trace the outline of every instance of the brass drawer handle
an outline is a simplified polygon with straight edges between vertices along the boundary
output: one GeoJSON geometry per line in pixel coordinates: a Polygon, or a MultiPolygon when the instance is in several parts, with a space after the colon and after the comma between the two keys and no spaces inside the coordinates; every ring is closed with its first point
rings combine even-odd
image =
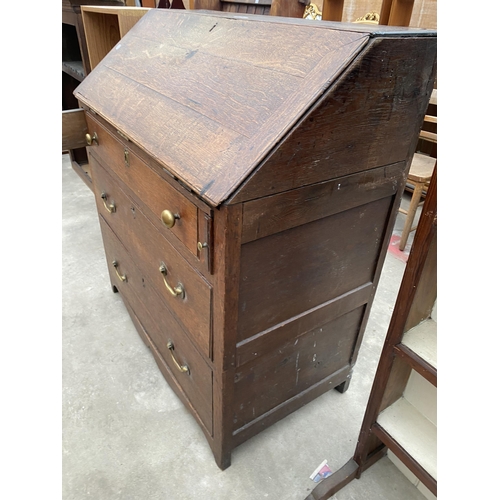
{"type": "Polygon", "coordinates": [[[129,152],[126,148],[124,151],[124,159],[126,167],[130,167],[129,152]]]}
{"type": "Polygon", "coordinates": [[[106,201],[107,200],[107,196],[106,193],[103,192],[101,195],[102,200],[103,198],[103,203],[106,209],[109,213],[113,213],[116,211],[116,207],[113,202],[108,205],[106,201]]]}
{"type": "Polygon", "coordinates": [[[163,223],[166,227],[171,228],[175,225],[175,221],[181,218],[179,214],[174,214],[169,210],[164,210],[161,214],[161,219],[163,223]]]}
{"type": "Polygon", "coordinates": [[[174,355],[174,346],[172,341],[168,341],[167,346],[170,352],[173,361],[179,371],[183,373],[187,373],[189,376],[190,372],[189,367],[186,365],[180,365],[174,355]]]}
{"type": "Polygon", "coordinates": [[[92,137],[88,132],[86,135],[86,142],[88,146],[91,146],[94,141],[96,145],[99,145],[97,133],[95,131],[92,137]]]}
{"type": "Polygon", "coordinates": [[[125,274],[123,275],[120,274],[118,270],[118,263],[115,259],[112,263],[112,264],[119,279],[123,282],[127,282],[127,277],[125,274]]]}
{"type": "Polygon", "coordinates": [[[166,287],[170,294],[174,296],[179,296],[182,300],[185,296],[185,291],[182,284],[180,283],[174,288],[171,287],[168,283],[166,279],[167,271],[165,264],[162,263],[159,268],[159,270],[162,274],[163,276],[163,280],[166,287]]]}

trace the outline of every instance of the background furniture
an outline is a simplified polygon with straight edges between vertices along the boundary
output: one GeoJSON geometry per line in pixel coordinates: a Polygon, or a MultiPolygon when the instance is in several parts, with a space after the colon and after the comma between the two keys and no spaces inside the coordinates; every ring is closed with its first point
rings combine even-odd
{"type": "Polygon", "coordinates": [[[347,390],[405,183],[406,171],[431,92],[435,71],[436,43],[435,32],[393,30],[390,37],[377,27],[359,26],[355,30],[334,24],[310,23],[273,16],[234,16],[227,13],[150,10],[120,42],[120,49],[111,51],[77,88],[76,96],[86,110],[88,149],[112,289],[119,291],[141,336],[150,347],[162,373],[201,426],[220,468],[229,467],[232,449],[331,388],[347,390]],[[311,44],[323,47],[320,65],[310,52],[311,44]],[[418,51],[419,56],[411,66],[405,62],[418,51]]]}
{"type": "Polygon", "coordinates": [[[436,420],[437,352],[437,167],[433,174],[413,245],[410,253],[370,395],[354,456],[346,465],[317,486],[306,500],[326,500],[369,467],[389,450],[433,495],[437,495],[437,424],[436,420]]]}
{"type": "Polygon", "coordinates": [[[149,9],[140,7],[92,6],[82,6],[81,10],[87,46],[90,70],[93,70],[104,57],[135,24],[149,9]]]}
{"type": "MultiPolygon", "coordinates": [[[[130,0],[62,0],[62,111],[78,109],[78,103],[73,93],[76,88],[84,79],[91,69],[81,11],[81,6],[87,4],[122,6],[130,4],[130,0]]],[[[90,188],[92,184],[91,175],[88,163],[88,158],[84,147],[78,147],[69,151],[73,168],[90,188]]]]}
{"type": "Polygon", "coordinates": [[[305,6],[305,0],[189,0],[189,8],[194,10],[201,9],[220,11],[226,12],[277,16],[303,18],[305,6]]]}
{"type": "MultiPolygon", "coordinates": [[[[422,197],[425,193],[424,192],[428,187],[435,167],[437,162],[436,157],[429,154],[420,153],[418,149],[414,155],[411,164],[407,180],[407,187],[412,193],[409,208],[406,210],[400,207],[399,212],[406,215],[405,221],[399,245],[399,250],[404,252],[410,232],[415,230],[417,226],[413,225],[415,220],[417,209],[423,204],[422,197]]],[[[437,147],[437,132],[435,131],[426,130],[425,125],[430,124],[434,126],[434,130],[437,123],[437,115],[426,114],[424,118],[424,125],[421,130],[419,136],[419,146],[425,148],[425,143],[430,143],[437,147]]],[[[431,107],[435,109],[437,105],[437,90],[435,89],[432,94],[428,112],[431,113],[431,107]]],[[[437,154],[436,149],[432,148],[432,153],[437,154]]]]}

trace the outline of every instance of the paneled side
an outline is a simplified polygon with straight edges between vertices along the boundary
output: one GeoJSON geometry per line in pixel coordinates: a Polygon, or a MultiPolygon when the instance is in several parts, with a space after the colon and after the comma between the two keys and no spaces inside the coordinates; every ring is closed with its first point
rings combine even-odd
{"type": "Polygon", "coordinates": [[[244,244],[241,251],[238,328],[238,341],[245,340],[367,283],[372,283],[393,198],[389,196],[342,212],[331,216],[244,244]]]}
{"type": "Polygon", "coordinates": [[[328,92],[274,150],[256,172],[243,184],[229,203],[246,201],[334,178],[406,160],[412,153],[411,148],[423,118],[431,94],[435,73],[436,37],[411,38],[396,39],[392,38],[375,38],[346,71],[342,77],[334,83],[328,92]]]}

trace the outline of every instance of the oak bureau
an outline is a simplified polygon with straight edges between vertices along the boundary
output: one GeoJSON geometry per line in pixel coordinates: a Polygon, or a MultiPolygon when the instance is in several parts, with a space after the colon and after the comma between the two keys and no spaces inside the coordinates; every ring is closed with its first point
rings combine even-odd
{"type": "Polygon", "coordinates": [[[141,337],[150,348],[161,372],[202,428],[220,469],[227,468],[233,448],[330,389],[347,390],[378,282],[409,164],[435,79],[436,33],[432,31],[301,20],[264,16],[242,16],[211,12],[152,9],[130,30],[78,87],[74,94],[85,111],[89,162],[111,283],[114,291],[119,292],[141,337]]]}

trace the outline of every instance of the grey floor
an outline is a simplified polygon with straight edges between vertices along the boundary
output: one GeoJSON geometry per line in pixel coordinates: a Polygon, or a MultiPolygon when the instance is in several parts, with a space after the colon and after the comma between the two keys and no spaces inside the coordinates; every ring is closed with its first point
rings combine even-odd
{"type": "MultiPolygon", "coordinates": [[[[93,194],[72,169],[68,157],[63,155],[62,167],[63,331],[63,384],[62,391],[63,457],[62,491],[64,500],[200,500],[303,500],[315,485],[308,477],[325,458],[333,471],[345,464],[353,455],[366,404],[405,265],[403,260],[388,251],[381,280],[349,390],[344,394],[329,392],[237,448],[232,455],[232,466],[222,473],[216,465],[201,430],[164,380],[149,351],[136,332],[119,295],[112,293],[108,278],[93,194]]],[[[423,500],[423,496],[386,457],[367,470],[360,479],[352,482],[332,498],[339,500],[423,500]]],[[[394,234],[400,234],[403,220],[398,216],[394,234]]]]}

